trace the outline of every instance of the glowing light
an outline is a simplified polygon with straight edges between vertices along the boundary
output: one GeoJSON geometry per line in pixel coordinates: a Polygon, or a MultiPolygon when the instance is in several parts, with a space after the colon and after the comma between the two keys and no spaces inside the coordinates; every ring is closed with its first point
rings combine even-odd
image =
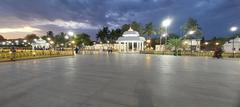
{"type": "Polygon", "coordinates": [[[69,36],[73,36],[75,34],[73,32],[69,31],[68,34],[69,36]]]}
{"type": "Polygon", "coordinates": [[[163,19],[162,26],[165,27],[169,27],[171,25],[172,21],[172,19],[168,18],[164,20],[163,19]]]}
{"type": "Polygon", "coordinates": [[[238,27],[234,26],[229,29],[231,30],[229,31],[234,32],[238,30],[238,27]]]}
{"type": "Polygon", "coordinates": [[[150,43],[151,43],[151,40],[150,39],[145,42],[150,43]]]}
{"type": "Polygon", "coordinates": [[[69,36],[67,36],[63,37],[67,40],[69,39],[69,36]]]}
{"type": "Polygon", "coordinates": [[[169,34],[165,33],[161,36],[163,37],[165,37],[169,34]]]}
{"type": "Polygon", "coordinates": [[[50,44],[54,44],[54,41],[50,41],[50,44]]]}
{"type": "Polygon", "coordinates": [[[191,35],[195,33],[196,32],[192,30],[187,33],[190,35],[191,35]]]}
{"type": "Polygon", "coordinates": [[[2,42],[2,45],[5,45],[6,43],[7,42],[2,42]]]}
{"type": "Polygon", "coordinates": [[[218,41],[217,43],[216,41],[216,45],[219,45],[218,41]]]}
{"type": "Polygon", "coordinates": [[[48,41],[52,40],[50,39],[52,38],[47,38],[48,41]]]}
{"type": "Polygon", "coordinates": [[[28,40],[23,40],[24,43],[28,42],[26,41],[28,40]]]}
{"type": "Polygon", "coordinates": [[[203,44],[207,45],[210,43],[206,42],[203,44]]]}
{"type": "Polygon", "coordinates": [[[71,41],[72,44],[75,44],[75,41],[71,41]]]}

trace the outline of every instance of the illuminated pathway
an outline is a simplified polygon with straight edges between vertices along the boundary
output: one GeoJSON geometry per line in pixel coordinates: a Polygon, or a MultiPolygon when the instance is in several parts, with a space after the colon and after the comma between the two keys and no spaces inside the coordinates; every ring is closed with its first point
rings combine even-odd
{"type": "Polygon", "coordinates": [[[21,61],[14,62],[0,63],[0,107],[240,107],[240,61],[208,59],[206,58],[184,57],[165,56],[145,55],[137,55],[113,54],[111,55],[81,55],[74,57],[67,57],[47,59],[41,59],[21,61]]]}

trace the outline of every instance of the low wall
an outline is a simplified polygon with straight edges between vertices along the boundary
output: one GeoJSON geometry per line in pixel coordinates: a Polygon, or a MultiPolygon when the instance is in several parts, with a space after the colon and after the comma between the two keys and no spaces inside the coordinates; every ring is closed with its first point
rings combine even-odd
{"type": "MultiPolygon", "coordinates": [[[[165,55],[169,55],[184,56],[201,56],[212,57],[214,54],[214,52],[204,52],[206,51],[198,52],[180,52],[176,53],[167,51],[169,52],[152,51],[143,51],[140,53],[145,54],[154,54],[165,55]]],[[[233,53],[224,53],[222,54],[224,58],[225,57],[231,58],[233,57],[233,53]]],[[[235,53],[235,57],[238,58],[240,58],[240,53],[235,53]]]]}
{"type": "Polygon", "coordinates": [[[0,52],[0,61],[6,61],[17,60],[26,59],[41,58],[52,57],[65,56],[69,56],[73,55],[73,52],[71,51],[60,51],[44,50],[27,50],[23,51],[18,51],[15,53],[5,51],[7,52],[0,52]]]}

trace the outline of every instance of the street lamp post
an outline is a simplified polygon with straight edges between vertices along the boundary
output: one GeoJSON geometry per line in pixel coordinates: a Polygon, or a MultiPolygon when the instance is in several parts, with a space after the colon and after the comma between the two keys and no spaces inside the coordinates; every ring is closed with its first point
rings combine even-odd
{"type": "Polygon", "coordinates": [[[238,29],[238,27],[234,26],[230,28],[230,31],[233,32],[233,37],[232,44],[233,58],[235,57],[235,42],[234,44],[235,40],[234,42],[235,36],[234,38],[235,34],[235,33],[238,29]]]}
{"type": "Polygon", "coordinates": [[[205,51],[207,51],[207,45],[210,43],[206,42],[204,43],[205,47],[205,51]]]}
{"type": "Polygon", "coordinates": [[[190,35],[190,42],[191,40],[190,46],[191,56],[192,54],[192,35],[196,32],[192,30],[188,32],[188,35],[190,35]]]}
{"type": "MultiPolygon", "coordinates": [[[[172,23],[172,19],[170,18],[168,18],[162,21],[162,28],[163,26],[166,30],[165,34],[164,32],[165,37],[165,41],[167,41],[168,32],[168,28],[172,23]]],[[[161,37],[160,36],[160,41],[161,41],[161,37]]],[[[163,36],[163,35],[162,34],[162,36],[163,36]]],[[[165,44],[166,44],[166,43],[165,42],[165,44]]],[[[161,43],[161,42],[160,42],[160,43],[161,43]]]]}

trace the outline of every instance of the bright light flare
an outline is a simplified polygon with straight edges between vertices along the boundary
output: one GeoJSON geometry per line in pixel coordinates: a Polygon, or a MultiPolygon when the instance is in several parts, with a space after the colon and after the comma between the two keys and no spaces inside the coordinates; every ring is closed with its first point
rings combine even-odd
{"type": "Polygon", "coordinates": [[[229,31],[234,32],[238,30],[238,27],[234,26],[229,29],[231,30],[229,31]]]}
{"type": "Polygon", "coordinates": [[[161,37],[165,37],[169,34],[165,33],[161,35],[163,36],[161,37]]]}
{"type": "Polygon", "coordinates": [[[168,19],[163,20],[162,25],[164,27],[169,27],[172,23],[172,19],[170,18],[166,18],[168,19]]]}
{"type": "Polygon", "coordinates": [[[69,39],[69,36],[67,36],[63,37],[67,40],[69,39]]]}
{"type": "Polygon", "coordinates": [[[70,31],[68,33],[69,36],[73,36],[74,34],[74,32],[70,31]]]}
{"type": "Polygon", "coordinates": [[[192,30],[187,33],[190,35],[192,35],[196,32],[192,30]]]}

